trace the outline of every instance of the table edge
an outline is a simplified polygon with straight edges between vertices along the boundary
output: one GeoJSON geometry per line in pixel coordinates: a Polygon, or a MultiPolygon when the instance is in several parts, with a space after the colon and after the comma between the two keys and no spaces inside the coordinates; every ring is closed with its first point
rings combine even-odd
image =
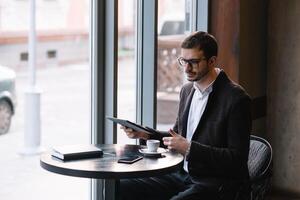
{"type": "Polygon", "coordinates": [[[40,166],[46,170],[55,173],[68,176],[78,177],[85,178],[106,179],[115,179],[136,178],[140,178],[151,177],[170,173],[174,172],[177,170],[179,170],[182,165],[183,160],[177,164],[172,166],[161,169],[148,170],[135,172],[106,172],[100,171],[102,172],[89,171],[73,169],[68,169],[52,165],[51,165],[40,160],[40,166]]]}

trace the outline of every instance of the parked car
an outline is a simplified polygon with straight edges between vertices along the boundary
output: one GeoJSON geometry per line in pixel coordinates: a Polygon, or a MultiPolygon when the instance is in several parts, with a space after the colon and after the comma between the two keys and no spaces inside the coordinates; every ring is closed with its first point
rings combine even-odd
{"type": "Polygon", "coordinates": [[[163,24],[159,35],[163,36],[166,35],[179,35],[184,34],[185,28],[185,21],[165,21],[163,24]]]}
{"type": "Polygon", "coordinates": [[[15,85],[16,74],[13,70],[6,67],[0,65],[0,135],[4,134],[8,132],[11,124],[11,119],[15,111],[16,100],[15,85]]]}

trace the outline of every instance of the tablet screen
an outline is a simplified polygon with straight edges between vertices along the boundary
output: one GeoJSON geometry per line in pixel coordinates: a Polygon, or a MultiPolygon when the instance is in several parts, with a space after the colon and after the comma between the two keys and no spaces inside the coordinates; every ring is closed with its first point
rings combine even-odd
{"type": "Polygon", "coordinates": [[[130,121],[122,119],[115,118],[111,117],[108,117],[106,118],[112,121],[128,128],[130,128],[136,131],[144,132],[148,134],[153,134],[147,130],[147,129],[142,126],[130,121]]]}

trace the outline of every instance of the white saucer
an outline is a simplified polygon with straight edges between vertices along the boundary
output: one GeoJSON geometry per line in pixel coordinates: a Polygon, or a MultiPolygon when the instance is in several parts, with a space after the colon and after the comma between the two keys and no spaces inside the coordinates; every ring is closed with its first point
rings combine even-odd
{"type": "Polygon", "coordinates": [[[139,149],[139,152],[146,156],[158,156],[162,154],[160,153],[164,153],[167,151],[165,149],[159,148],[156,152],[150,151],[147,149],[139,149]]]}

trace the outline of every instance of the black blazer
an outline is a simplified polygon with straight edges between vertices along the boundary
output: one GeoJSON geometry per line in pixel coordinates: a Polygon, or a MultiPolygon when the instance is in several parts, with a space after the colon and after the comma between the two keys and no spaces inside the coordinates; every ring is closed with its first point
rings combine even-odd
{"type": "MultiPolygon", "coordinates": [[[[222,182],[225,180],[243,180],[249,178],[247,165],[251,126],[251,100],[249,96],[242,87],[231,81],[227,76],[224,71],[221,71],[214,83],[212,92],[210,93],[206,107],[200,121],[192,138],[190,153],[187,157],[189,174],[196,180],[211,182],[222,182]]],[[[185,84],[180,93],[180,98],[178,115],[174,127],[174,131],[186,137],[187,123],[191,101],[195,90],[192,83],[185,84]]],[[[161,132],[152,137],[160,140],[168,134],[161,132]]]]}

